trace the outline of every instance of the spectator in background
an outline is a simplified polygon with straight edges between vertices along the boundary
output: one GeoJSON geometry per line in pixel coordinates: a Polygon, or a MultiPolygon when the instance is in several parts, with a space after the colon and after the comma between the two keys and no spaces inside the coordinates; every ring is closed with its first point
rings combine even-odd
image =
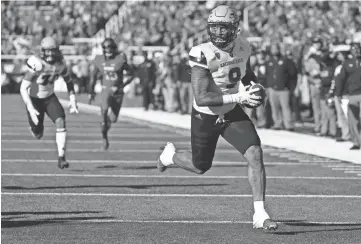
{"type": "Polygon", "coordinates": [[[336,68],[335,67],[334,75],[331,86],[329,92],[329,96],[334,98],[335,107],[336,111],[337,126],[336,135],[336,141],[338,142],[349,141],[350,139],[350,132],[346,115],[343,111],[341,105],[341,98],[342,96],[346,96],[345,90],[341,93],[341,97],[339,97],[340,96],[335,96],[335,90],[336,86],[335,82],[336,78],[340,73],[342,66],[342,64],[345,60],[346,55],[347,57],[347,52],[337,52],[336,55],[337,64],[338,64],[336,68]]]}
{"type": "Polygon", "coordinates": [[[165,68],[164,81],[163,96],[164,94],[165,107],[166,111],[171,112],[175,112],[179,111],[179,106],[178,89],[177,84],[179,80],[179,73],[177,67],[180,60],[179,59],[179,55],[174,55],[176,56],[173,56],[172,60],[168,58],[165,62],[165,68]]]}
{"type": "Polygon", "coordinates": [[[295,63],[291,60],[281,54],[279,44],[272,44],[270,48],[270,52],[271,54],[269,58],[266,62],[266,85],[269,91],[269,96],[272,113],[272,117],[274,124],[272,128],[278,130],[284,128],[291,131],[294,130],[294,127],[292,119],[292,114],[290,106],[290,93],[294,91],[297,81],[297,72],[295,63]]]}
{"type": "Polygon", "coordinates": [[[318,135],[320,135],[321,123],[321,108],[320,99],[321,89],[321,80],[320,75],[321,67],[320,62],[321,64],[321,54],[322,42],[320,38],[315,38],[309,51],[305,56],[305,71],[310,85],[311,99],[313,116],[315,125],[314,126],[314,132],[318,135]]]}
{"type": "Polygon", "coordinates": [[[82,59],[78,61],[78,63],[72,67],[74,68],[72,69],[74,74],[77,78],[79,87],[79,93],[84,93],[88,91],[88,85],[90,78],[90,64],[86,58],[87,57],[82,57],[82,59]]]}
{"type": "Polygon", "coordinates": [[[361,145],[361,120],[360,116],[361,102],[361,49],[360,44],[353,44],[351,47],[351,54],[352,56],[343,63],[340,74],[336,78],[336,96],[340,97],[345,89],[348,96],[349,102],[347,116],[353,145],[349,150],[359,150],[361,145]]]}
{"type": "Polygon", "coordinates": [[[190,114],[192,110],[193,98],[192,88],[191,81],[190,67],[188,63],[188,54],[184,51],[181,55],[181,59],[179,65],[178,63],[179,83],[178,85],[179,89],[179,96],[181,111],[182,114],[190,114]]]}
{"type": "Polygon", "coordinates": [[[259,128],[267,128],[271,127],[272,123],[272,118],[271,109],[269,101],[269,91],[266,80],[266,54],[267,56],[266,50],[262,50],[256,53],[256,58],[257,60],[254,69],[255,74],[259,83],[266,88],[266,93],[267,95],[265,101],[264,106],[260,106],[256,108],[256,118],[257,116],[256,126],[259,128]]]}
{"type": "Polygon", "coordinates": [[[330,97],[328,92],[330,89],[335,69],[337,65],[334,54],[329,51],[331,50],[327,48],[323,49],[323,57],[321,63],[320,77],[321,81],[320,97],[321,119],[320,136],[329,136],[335,139],[336,133],[336,112],[334,104],[334,100],[330,97]]]}
{"type": "Polygon", "coordinates": [[[150,59],[148,59],[148,55],[147,52],[143,52],[144,61],[138,66],[137,72],[140,82],[142,89],[143,103],[143,107],[146,111],[150,108],[148,107],[154,108],[153,88],[154,89],[155,88],[156,76],[156,65],[154,61],[150,59]]]}

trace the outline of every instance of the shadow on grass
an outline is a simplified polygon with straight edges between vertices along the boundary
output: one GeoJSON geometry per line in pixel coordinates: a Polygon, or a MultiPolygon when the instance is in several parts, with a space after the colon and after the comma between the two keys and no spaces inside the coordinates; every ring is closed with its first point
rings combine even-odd
{"type": "Polygon", "coordinates": [[[142,189],[149,189],[157,187],[194,187],[215,186],[225,186],[229,184],[159,184],[149,185],[151,184],[144,185],[138,184],[140,185],[86,185],[64,186],[48,186],[34,187],[12,186],[3,186],[2,189],[9,190],[40,190],[61,189],[71,189],[90,188],[121,188],[142,189]]]}
{"type": "Polygon", "coordinates": [[[346,223],[328,222],[330,223],[315,222],[303,220],[275,220],[281,224],[280,228],[276,231],[272,232],[268,232],[268,233],[276,235],[296,235],[304,233],[330,232],[336,232],[341,231],[339,232],[354,231],[360,231],[361,229],[361,220],[360,223],[356,223],[350,222],[351,223],[344,222],[346,223]],[[293,227],[293,230],[286,231],[282,231],[282,225],[293,227]],[[301,228],[303,227],[311,227],[309,228],[301,228]]]}
{"type": "Polygon", "coordinates": [[[72,221],[80,221],[85,220],[83,221],[90,220],[103,220],[114,219],[114,217],[103,217],[99,216],[101,217],[74,217],[54,218],[50,218],[38,220],[4,220],[2,217],[1,224],[1,228],[13,228],[26,227],[40,225],[48,224],[65,223],[72,223],[72,221]]]}

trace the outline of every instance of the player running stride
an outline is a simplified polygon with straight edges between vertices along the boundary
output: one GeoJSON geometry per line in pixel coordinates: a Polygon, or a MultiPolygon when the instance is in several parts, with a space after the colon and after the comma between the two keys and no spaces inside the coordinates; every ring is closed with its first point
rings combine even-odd
{"type": "Polygon", "coordinates": [[[43,124],[45,112],[56,125],[56,142],[58,150],[58,167],[61,169],[69,167],[69,163],[65,160],[66,141],[67,136],[65,118],[65,113],[63,108],[54,92],[54,83],[61,75],[66,83],[69,94],[70,104],[70,112],[78,112],[77,104],[74,91],[74,87],[69,74],[63,57],[59,49],[57,42],[51,37],[44,37],[40,44],[41,53],[40,57],[35,55],[31,56],[26,62],[28,71],[26,73],[20,87],[20,92],[26,106],[31,132],[35,138],[39,139],[43,136],[44,126],[43,124]]]}
{"type": "Polygon", "coordinates": [[[111,123],[115,123],[117,121],[124,95],[123,88],[131,82],[134,77],[128,64],[126,55],[123,53],[118,53],[117,45],[114,40],[110,38],[106,38],[102,43],[103,55],[97,55],[94,60],[94,68],[91,75],[89,95],[89,105],[94,99],[95,96],[94,89],[98,74],[102,76],[102,90],[100,95],[101,97],[101,130],[103,142],[103,149],[106,150],[109,148],[108,131],[111,127],[111,123]],[[124,73],[128,77],[126,81],[123,82],[123,77],[124,73]]]}
{"type": "Polygon", "coordinates": [[[247,89],[256,78],[250,67],[249,60],[251,48],[248,42],[237,34],[239,21],[235,10],[225,5],[221,5],[211,11],[208,20],[208,33],[211,41],[194,47],[189,53],[192,70],[191,78],[194,96],[193,110],[191,117],[191,151],[177,151],[173,143],[168,142],[159,158],[157,166],[162,173],[170,165],[174,164],[186,170],[199,174],[203,174],[211,168],[218,139],[220,134],[245,157],[248,163],[248,174],[249,182],[252,188],[254,204],[253,227],[269,230],[277,230],[277,223],[271,220],[264,207],[266,179],[263,161],[263,154],[260,139],[253,124],[239,104],[256,107],[262,103],[262,98],[253,94],[260,89],[247,89]]]}

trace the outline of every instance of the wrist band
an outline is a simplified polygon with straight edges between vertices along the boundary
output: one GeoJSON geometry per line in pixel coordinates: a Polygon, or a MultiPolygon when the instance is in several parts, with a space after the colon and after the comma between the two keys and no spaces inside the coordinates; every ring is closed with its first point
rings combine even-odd
{"type": "Polygon", "coordinates": [[[236,103],[237,101],[237,96],[236,98],[235,94],[230,94],[228,95],[224,95],[222,96],[223,102],[223,104],[229,104],[236,103]]]}

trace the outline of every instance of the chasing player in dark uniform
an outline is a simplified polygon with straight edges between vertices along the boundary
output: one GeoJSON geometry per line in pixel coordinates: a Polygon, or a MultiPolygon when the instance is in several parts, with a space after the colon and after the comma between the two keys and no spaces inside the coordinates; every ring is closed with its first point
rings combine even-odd
{"type": "Polygon", "coordinates": [[[94,87],[98,76],[102,76],[102,90],[100,94],[101,98],[101,130],[103,142],[103,149],[107,150],[109,146],[108,135],[108,131],[111,127],[111,123],[115,123],[118,117],[124,95],[123,88],[131,82],[134,78],[131,73],[131,69],[127,63],[127,56],[123,53],[118,53],[117,46],[114,40],[110,38],[106,38],[102,44],[103,55],[97,55],[94,60],[94,68],[91,75],[90,86],[89,103],[91,103],[95,96],[94,87]],[[125,74],[129,78],[125,81],[122,80],[125,74]]]}
{"type": "Polygon", "coordinates": [[[159,158],[157,166],[162,173],[169,165],[174,164],[189,171],[199,174],[203,174],[211,168],[217,142],[220,134],[242,154],[248,162],[249,181],[252,188],[254,204],[253,227],[262,229],[273,230],[277,228],[277,223],[271,220],[264,207],[266,178],[262,156],[261,142],[253,124],[240,105],[255,107],[260,106],[264,97],[257,96],[253,94],[261,89],[250,86],[252,81],[256,81],[256,77],[250,67],[249,59],[251,52],[250,44],[246,40],[237,34],[239,21],[235,10],[222,4],[213,10],[208,19],[208,32],[211,41],[192,48],[189,54],[192,71],[191,78],[194,96],[193,110],[191,117],[191,151],[176,151],[174,144],[168,142],[159,158]]]}
{"type": "Polygon", "coordinates": [[[43,124],[45,112],[56,125],[56,142],[58,150],[58,167],[62,169],[70,167],[65,158],[66,142],[66,132],[65,113],[63,108],[58,99],[54,93],[54,83],[61,75],[66,83],[69,94],[70,104],[69,103],[71,113],[75,112],[78,113],[73,84],[71,80],[63,57],[55,40],[50,37],[44,37],[40,43],[41,55],[39,56],[34,55],[29,58],[26,63],[28,70],[24,77],[21,85],[20,92],[26,106],[31,132],[35,138],[39,139],[43,136],[44,126],[43,124]]]}

